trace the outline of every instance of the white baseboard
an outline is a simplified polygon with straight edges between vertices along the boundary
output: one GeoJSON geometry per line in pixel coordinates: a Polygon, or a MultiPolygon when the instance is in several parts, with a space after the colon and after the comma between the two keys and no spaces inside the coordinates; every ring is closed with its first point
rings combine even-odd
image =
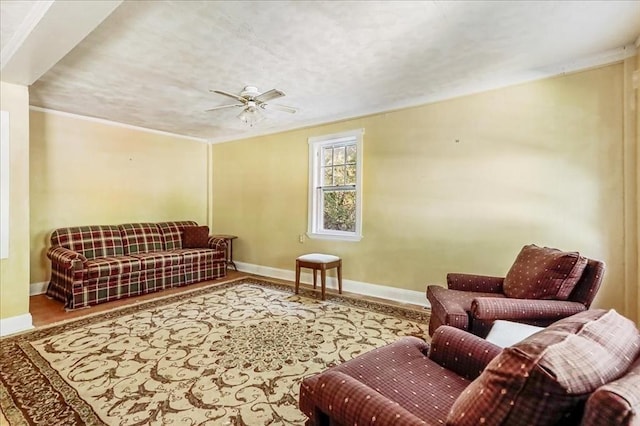
{"type": "Polygon", "coordinates": [[[29,295],[32,296],[36,295],[43,294],[45,293],[48,285],[48,282],[36,282],[30,284],[30,288],[29,295]]]}
{"type": "MultiPolygon", "coordinates": [[[[429,308],[430,306],[429,302],[426,298],[425,292],[403,289],[375,284],[343,279],[343,290],[348,292],[390,300],[399,302],[415,304],[429,308]]],[[[290,281],[295,281],[295,271],[264,266],[235,261],[239,271],[280,279],[290,281]]],[[[312,273],[302,272],[300,282],[306,284],[313,284],[313,278],[312,273]]],[[[334,289],[338,288],[336,277],[327,277],[326,284],[327,288],[334,289]]]]}
{"type": "Polygon", "coordinates": [[[0,319],[0,338],[5,336],[34,328],[32,321],[32,317],[30,313],[21,315],[2,319],[0,319]]]}

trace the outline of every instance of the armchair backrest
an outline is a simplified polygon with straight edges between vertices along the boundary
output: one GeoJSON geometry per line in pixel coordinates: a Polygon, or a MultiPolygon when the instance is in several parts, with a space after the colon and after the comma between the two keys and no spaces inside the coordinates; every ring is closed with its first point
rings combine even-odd
{"type": "Polygon", "coordinates": [[[580,279],[571,293],[568,300],[578,302],[584,304],[588,309],[596,296],[604,275],[605,267],[605,263],[597,260],[589,259],[584,271],[580,279]]]}

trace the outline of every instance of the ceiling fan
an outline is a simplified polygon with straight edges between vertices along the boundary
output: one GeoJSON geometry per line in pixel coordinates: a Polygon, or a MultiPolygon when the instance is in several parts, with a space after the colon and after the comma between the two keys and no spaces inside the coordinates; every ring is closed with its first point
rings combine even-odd
{"type": "Polygon", "coordinates": [[[243,111],[237,116],[240,120],[252,126],[264,118],[259,109],[274,110],[291,113],[295,113],[298,109],[288,106],[270,103],[269,101],[285,96],[284,92],[274,89],[261,93],[258,91],[257,87],[251,86],[246,86],[239,95],[218,90],[210,90],[211,92],[232,98],[238,102],[234,104],[224,105],[205,110],[208,112],[233,107],[243,107],[243,111]]]}

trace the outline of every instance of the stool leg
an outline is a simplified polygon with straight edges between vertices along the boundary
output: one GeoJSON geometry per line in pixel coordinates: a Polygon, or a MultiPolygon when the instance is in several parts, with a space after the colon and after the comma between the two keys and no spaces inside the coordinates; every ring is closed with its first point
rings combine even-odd
{"type": "Polygon", "coordinates": [[[299,290],[300,272],[300,267],[299,262],[300,261],[296,260],[296,269],[295,288],[295,294],[298,294],[299,290]]]}
{"type": "Polygon", "coordinates": [[[313,288],[316,289],[317,281],[317,269],[315,268],[313,268],[313,288]]]}
{"type": "Polygon", "coordinates": [[[342,294],[342,266],[341,259],[337,266],[338,284],[339,290],[339,294],[342,294]]]}
{"type": "Polygon", "coordinates": [[[322,300],[325,300],[326,278],[326,268],[323,266],[321,269],[321,296],[322,300]]]}

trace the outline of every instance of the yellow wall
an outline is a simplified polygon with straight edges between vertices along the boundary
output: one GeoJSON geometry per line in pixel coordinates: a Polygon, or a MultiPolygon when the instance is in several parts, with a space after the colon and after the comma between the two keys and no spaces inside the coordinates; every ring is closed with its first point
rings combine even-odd
{"type": "Polygon", "coordinates": [[[30,155],[31,185],[31,283],[49,281],[50,263],[46,256],[51,231],[58,227],[84,225],[111,224],[173,220],[194,220],[202,224],[207,224],[207,145],[187,139],[141,131],[53,113],[31,111],[30,129],[31,137],[30,155]]]}
{"type": "Polygon", "coordinates": [[[292,270],[295,257],[305,252],[329,252],[343,257],[345,279],[420,291],[429,283],[444,283],[446,273],[451,271],[504,275],[522,246],[529,243],[579,251],[586,256],[606,261],[609,267],[595,306],[612,307],[625,313],[623,250],[623,65],[614,65],[423,106],[278,134],[213,146],[213,230],[239,235],[234,245],[236,260],[258,265],[292,270]],[[308,137],[364,127],[364,178],[363,239],[359,242],[308,240],[301,245],[297,238],[307,230],[308,137]]]}
{"type": "Polygon", "coordinates": [[[10,170],[9,225],[10,229],[9,238],[9,254],[7,259],[0,260],[0,319],[8,318],[28,314],[29,304],[29,158],[29,103],[28,87],[0,82],[0,110],[9,111],[10,154],[10,170]]]}

